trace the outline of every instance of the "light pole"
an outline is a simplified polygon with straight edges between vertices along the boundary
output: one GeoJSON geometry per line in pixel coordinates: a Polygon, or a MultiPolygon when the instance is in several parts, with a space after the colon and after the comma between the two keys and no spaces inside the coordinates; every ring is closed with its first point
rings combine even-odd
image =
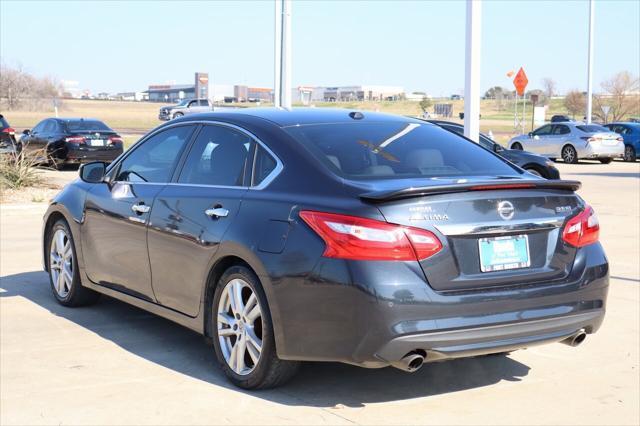
{"type": "Polygon", "coordinates": [[[275,0],[275,52],[274,59],[275,65],[274,80],[274,103],[275,107],[291,108],[291,12],[292,0],[275,0]]]}
{"type": "Polygon", "coordinates": [[[481,35],[481,0],[466,0],[466,44],[465,67],[465,87],[464,110],[464,135],[468,138],[477,142],[479,141],[480,90],[480,57],[481,35]]]}
{"type": "Polygon", "coordinates": [[[594,17],[595,0],[589,0],[589,30],[588,53],[588,74],[587,97],[587,103],[586,118],[587,124],[591,124],[592,120],[592,110],[593,86],[592,82],[593,76],[593,54],[594,17]]]}

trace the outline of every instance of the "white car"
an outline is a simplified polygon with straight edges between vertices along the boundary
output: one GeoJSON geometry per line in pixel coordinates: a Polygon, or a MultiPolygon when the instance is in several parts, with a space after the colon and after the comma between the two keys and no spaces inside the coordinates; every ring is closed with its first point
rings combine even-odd
{"type": "Polygon", "coordinates": [[[621,136],[600,125],[577,122],[561,122],[547,124],[527,134],[519,135],[511,139],[508,145],[509,148],[529,151],[552,159],[561,158],[567,163],[577,163],[579,159],[589,159],[598,160],[604,164],[608,164],[615,158],[622,158],[624,154],[624,143],[621,136]]]}

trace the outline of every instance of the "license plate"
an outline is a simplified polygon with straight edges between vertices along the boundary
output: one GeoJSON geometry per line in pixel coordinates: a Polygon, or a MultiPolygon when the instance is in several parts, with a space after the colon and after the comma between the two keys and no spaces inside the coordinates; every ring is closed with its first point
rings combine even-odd
{"type": "Polygon", "coordinates": [[[104,146],[104,140],[100,139],[90,139],[89,141],[89,145],[92,146],[104,146]]]}
{"type": "Polygon", "coordinates": [[[481,238],[478,242],[479,246],[480,268],[482,272],[489,272],[530,267],[530,261],[528,239],[527,235],[518,235],[516,236],[508,236],[489,238],[481,238]]]}
{"type": "Polygon", "coordinates": [[[615,139],[606,139],[608,140],[604,140],[603,144],[609,146],[615,145],[619,142],[615,139]]]}

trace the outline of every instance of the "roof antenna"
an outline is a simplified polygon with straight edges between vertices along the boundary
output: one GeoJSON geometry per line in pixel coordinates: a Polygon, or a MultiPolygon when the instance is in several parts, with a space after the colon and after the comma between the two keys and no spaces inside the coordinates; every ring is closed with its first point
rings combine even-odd
{"type": "Polygon", "coordinates": [[[358,112],[354,111],[349,113],[349,117],[355,120],[360,120],[364,118],[364,115],[360,112],[358,112]]]}

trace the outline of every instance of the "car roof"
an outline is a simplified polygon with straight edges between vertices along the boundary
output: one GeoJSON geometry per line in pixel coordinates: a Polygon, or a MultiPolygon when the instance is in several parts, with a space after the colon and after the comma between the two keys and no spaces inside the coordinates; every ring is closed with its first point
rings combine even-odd
{"type": "Polygon", "coordinates": [[[397,115],[367,111],[361,111],[352,109],[300,107],[289,110],[282,108],[247,108],[215,112],[189,115],[191,118],[215,120],[223,116],[240,115],[255,117],[270,121],[278,126],[283,127],[329,123],[374,122],[402,122],[413,121],[417,123],[426,123],[424,121],[397,115]]]}

